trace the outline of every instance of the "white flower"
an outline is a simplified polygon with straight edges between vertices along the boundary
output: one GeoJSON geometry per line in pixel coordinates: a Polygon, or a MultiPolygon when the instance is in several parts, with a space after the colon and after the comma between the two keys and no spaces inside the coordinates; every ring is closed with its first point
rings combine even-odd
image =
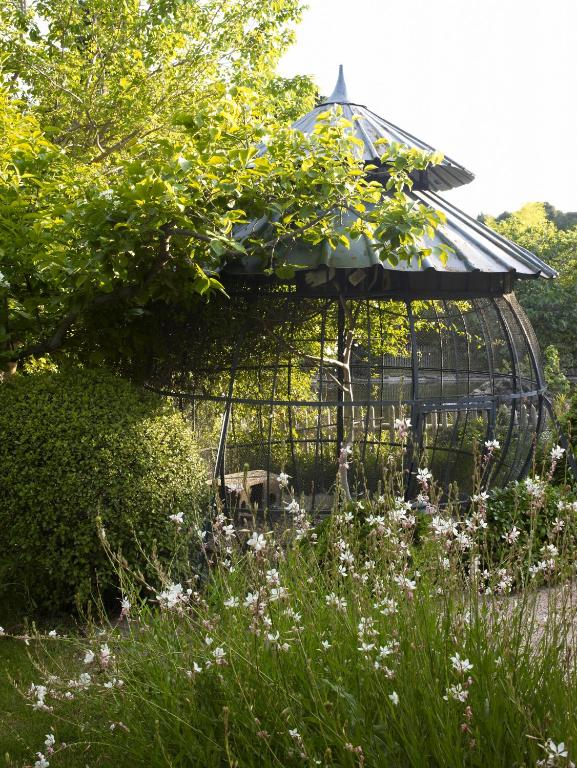
{"type": "Polygon", "coordinates": [[[288,596],[288,590],[284,587],[277,587],[271,589],[270,594],[270,598],[271,602],[273,602],[284,598],[288,596]]]}
{"type": "Polygon", "coordinates": [[[299,742],[301,741],[301,737],[297,729],[289,729],[288,733],[294,740],[299,742]]]}
{"type": "Polygon", "coordinates": [[[550,738],[546,744],[546,748],[550,756],[567,758],[568,754],[564,742],[560,742],[559,744],[555,744],[550,738]]]}
{"type": "Polygon", "coordinates": [[[374,649],[376,644],[372,643],[362,642],[358,649],[360,651],[365,654],[374,649]]]}
{"type": "Polygon", "coordinates": [[[287,513],[296,515],[300,513],[300,506],[297,500],[296,499],[292,499],[286,506],[286,511],[287,513]]]}
{"type": "Polygon", "coordinates": [[[48,750],[52,749],[55,745],[55,737],[53,733],[51,733],[46,735],[45,742],[44,741],[45,746],[48,750]]]}
{"type": "Polygon", "coordinates": [[[565,522],[562,518],[556,517],[554,521],[552,529],[552,533],[560,533],[564,527],[565,526],[565,522]]]}
{"type": "Polygon", "coordinates": [[[486,449],[490,452],[500,449],[500,443],[498,440],[494,439],[494,440],[485,441],[484,445],[486,449]]]}
{"type": "Polygon", "coordinates": [[[327,605],[334,607],[338,610],[345,610],[347,606],[347,602],[346,599],[338,597],[335,593],[331,593],[325,596],[325,600],[327,605]]]}
{"type": "Polygon", "coordinates": [[[48,634],[49,637],[54,638],[58,636],[58,634],[56,630],[50,630],[48,634]]]}
{"type": "Polygon", "coordinates": [[[253,593],[249,592],[246,596],[243,605],[245,607],[252,608],[258,605],[260,598],[260,593],[258,592],[253,593]]]}
{"type": "Polygon", "coordinates": [[[400,647],[400,643],[396,640],[392,640],[384,646],[381,646],[379,650],[379,655],[381,658],[385,658],[390,655],[398,651],[400,647]]]}
{"type": "Polygon", "coordinates": [[[502,535],[502,537],[506,543],[510,544],[514,544],[520,536],[520,530],[514,525],[508,532],[502,535]]]}
{"type": "Polygon", "coordinates": [[[288,488],[290,477],[289,475],[284,472],[281,472],[277,478],[279,485],[282,489],[284,489],[288,488]]]}
{"type": "Polygon", "coordinates": [[[508,573],[506,569],[499,569],[498,573],[499,577],[499,581],[496,586],[496,591],[499,593],[506,593],[510,592],[513,584],[513,580],[512,576],[508,573]]]}
{"type": "Polygon", "coordinates": [[[558,549],[555,545],[551,544],[547,544],[542,547],[540,551],[543,556],[553,558],[557,557],[559,553],[558,549]]]}
{"type": "Polygon", "coordinates": [[[84,672],[80,674],[77,683],[78,687],[86,687],[90,685],[92,679],[90,674],[84,672]]]}
{"type": "Polygon", "coordinates": [[[226,665],[226,653],[223,647],[218,647],[213,651],[213,655],[215,659],[215,663],[218,665],[226,665]]]}
{"type": "Polygon", "coordinates": [[[188,670],[186,671],[186,675],[189,679],[193,679],[196,674],[200,674],[203,670],[203,669],[197,662],[193,662],[193,668],[192,670],[188,670]]]}
{"type": "Polygon", "coordinates": [[[266,540],[263,534],[258,534],[255,530],[247,542],[247,546],[251,547],[255,552],[263,551],[266,547],[266,540]]]}
{"type": "Polygon", "coordinates": [[[398,605],[394,599],[385,597],[378,602],[374,604],[374,608],[380,610],[381,615],[385,616],[393,614],[396,612],[398,605]]]}
{"type": "Polygon", "coordinates": [[[184,513],[182,512],[178,512],[180,513],[173,514],[169,516],[169,519],[173,522],[179,527],[183,524],[184,520],[184,513]]]}
{"type": "Polygon", "coordinates": [[[339,558],[342,563],[350,566],[354,564],[355,559],[353,554],[348,548],[340,553],[339,558]]]}
{"type": "Polygon", "coordinates": [[[48,692],[47,686],[41,685],[31,684],[29,691],[36,699],[33,705],[34,710],[50,711],[50,707],[45,704],[45,698],[48,692]]]}
{"type": "Polygon", "coordinates": [[[563,456],[565,452],[565,449],[558,445],[555,445],[551,450],[551,458],[553,462],[556,462],[560,460],[563,456]]]}
{"type": "Polygon", "coordinates": [[[394,581],[402,588],[406,589],[410,594],[416,587],[416,581],[411,580],[403,575],[398,575],[394,577],[394,581]]]}
{"type": "Polygon", "coordinates": [[[394,706],[398,706],[399,702],[399,697],[396,691],[393,691],[390,695],[389,693],[389,698],[393,704],[394,706]]]}
{"type": "Polygon", "coordinates": [[[563,741],[556,745],[550,738],[546,744],[540,746],[547,752],[546,758],[542,760],[538,760],[536,764],[539,768],[557,768],[561,766],[565,766],[565,768],[575,768],[575,763],[569,759],[567,750],[563,741]]]}
{"type": "Polygon", "coordinates": [[[417,471],[417,479],[419,483],[426,483],[432,479],[432,474],[426,466],[425,468],[419,468],[417,471]]]}
{"type": "Polygon", "coordinates": [[[526,478],[524,482],[528,493],[535,498],[539,498],[543,495],[545,491],[545,487],[543,483],[537,475],[534,479],[526,478]]]}
{"type": "Polygon", "coordinates": [[[384,516],[380,515],[369,515],[366,519],[367,524],[373,528],[380,534],[384,533],[386,529],[386,521],[384,516]]]}
{"type": "Polygon", "coordinates": [[[100,662],[105,668],[110,662],[112,657],[111,652],[108,645],[105,644],[101,646],[99,657],[100,662]]]}
{"type": "Polygon", "coordinates": [[[280,576],[278,570],[273,568],[267,571],[265,575],[266,577],[267,584],[271,586],[278,586],[280,583],[280,576]]]}
{"type": "Polygon", "coordinates": [[[321,643],[322,648],[325,652],[326,651],[332,647],[332,644],[327,640],[322,640],[321,643]]]}
{"type": "Polygon", "coordinates": [[[472,540],[467,534],[463,532],[458,532],[455,538],[456,543],[464,550],[469,549],[472,545],[472,540]]]}
{"type": "Polygon", "coordinates": [[[235,537],[235,528],[233,524],[228,524],[230,525],[225,525],[222,527],[222,531],[225,536],[226,539],[229,540],[235,537]]]}
{"type": "Polygon", "coordinates": [[[0,637],[6,635],[5,630],[1,625],[0,628],[0,637]]]}
{"type": "Polygon", "coordinates": [[[232,596],[230,597],[224,601],[224,607],[229,608],[235,608],[239,606],[240,602],[238,597],[236,596],[232,596]]]}
{"type": "Polygon", "coordinates": [[[156,596],[156,598],[162,608],[172,609],[188,601],[188,596],[185,592],[181,584],[177,583],[178,584],[172,584],[166,589],[156,596]]]}
{"type": "Polygon", "coordinates": [[[462,659],[458,653],[454,654],[456,655],[450,657],[451,662],[454,670],[463,675],[473,669],[473,665],[469,661],[468,659],[462,659]]]}
{"type": "Polygon", "coordinates": [[[450,698],[463,703],[467,700],[468,696],[468,691],[461,686],[460,682],[459,684],[450,686],[447,690],[447,694],[443,697],[445,701],[450,698]]]}
{"type": "Polygon", "coordinates": [[[131,608],[131,604],[128,598],[124,597],[121,601],[121,618],[126,617],[128,616],[131,608]]]}
{"type": "Polygon", "coordinates": [[[458,535],[458,531],[453,520],[436,515],[431,518],[431,526],[434,536],[438,538],[456,536],[458,535]]]}
{"type": "Polygon", "coordinates": [[[93,662],[95,658],[95,655],[93,651],[89,650],[85,653],[84,659],[83,660],[85,664],[89,664],[93,662]]]}
{"type": "Polygon", "coordinates": [[[370,617],[361,617],[360,621],[358,625],[358,634],[360,638],[365,635],[368,636],[376,636],[378,633],[374,626],[374,618],[370,617]]]}
{"type": "Polygon", "coordinates": [[[411,418],[395,418],[394,424],[394,428],[395,432],[399,435],[400,439],[404,439],[409,431],[411,427],[411,418]]]}
{"type": "Polygon", "coordinates": [[[50,764],[49,762],[41,752],[37,752],[37,759],[34,764],[34,768],[47,768],[50,764]]]}

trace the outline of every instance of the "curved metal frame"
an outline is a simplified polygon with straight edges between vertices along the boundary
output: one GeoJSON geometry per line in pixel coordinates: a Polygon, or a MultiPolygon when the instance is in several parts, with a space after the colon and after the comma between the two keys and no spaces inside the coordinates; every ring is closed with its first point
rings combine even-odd
{"type": "Polygon", "coordinates": [[[222,405],[222,419],[215,452],[214,477],[224,489],[231,473],[242,473],[246,462],[264,478],[259,505],[268,506],[279,472],[287,471],[298,494],[304,494],[309,509],[326,509],[336,476],[338,455],[348,426],[356,432],[354,443],[359,449],[351,471],[359,492],[376,489],[386,455],[402,449],[393,429],[394,416],[411,414],[412,428],[406,475],[406,495],[415,494],[414,473],[418,466],[431,466],[438,481],[445,486],[459,473],[464,496],[472,490],[464,474],[487,439],[499,439],[502,447],[484,480],[498,486],[523,475],[531,464],[536,436],[543,427],[545,386],[535,337],[514,296],[458,299],[415,300],[374,296],[341,298],[303,295],[293,286],[279,288],[269,282],[238,283],[223,324],[236,327],[235,340],[228,344],[228,361],[190,371],[169,394],[193,401],[197,415],[212,404],[222,405]],[[346,392],[343,363],[347,320],[353,307],[358,317],[357,341],[349,360],[352,402],[346,392]],[[392,340],[395,327],[401,349],[394,356],[392,340]],[[217,376],[224,392],[213,391],[217,376]],[[224,370],[229,384],[223,387],[224,370]]]}

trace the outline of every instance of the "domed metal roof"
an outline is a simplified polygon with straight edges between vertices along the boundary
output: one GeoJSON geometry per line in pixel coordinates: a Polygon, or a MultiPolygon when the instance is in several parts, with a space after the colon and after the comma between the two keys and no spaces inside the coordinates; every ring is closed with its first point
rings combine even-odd
{"type": "MultiPolygon", "coordinates": [[[[510,241],[432,192],[414,191],[408,193],[415,203],[428,206],[444,214],[445,222],[437,227],[433,237],[424,237],[420,244],[423,249],[433,249],[444,246],[449,255],[445,263],[434,252],[420,260],[416,257],[409,261],[400,261],[395,265],[383,260],[382,249],[379,243],[366,236],[349,240],[349,247],[339,244],[333,249],[326,240],[314,246],[300,240],[277,249],[277,259],[283,264],[293,266],[297,272],[317,270],[323,267],[327,268],[327,280],[321,280],[320,285],[333,279],[335,270],[346,272],[360,293],[369,283],[377,293],[391,295],[396,293],[428,296],[500,295],[511,291],[517,278],[557,277],[556,271],[527,250],[510,241]],[[375,267],[385,274],[363,280],[359,270],[374,271],[375,267]]],[[[247,225],[235,235],[240,239],[268,236],[269,219],[263,218],[247,225]]],[[[244,257],[229,272],[256,273],[262,272],[262,261],[255,257],[244,257]]],[[[339,216],[343,228],[354,223],[354,214],[344,210],[339,216]]]]}
{"type": "MultiPolygon", "coordinates": [[[[407,194],[417,204],[425,205],[444,214],[445,222],[438,226],[432,238],[424,237],[421,243],[423,250],[444,246],[449,256],[444,264],[438,256],[433,254],[394,265],[384,260],[381,244],[365,236],[350,241],[349,247],[339,244],[333,249],[327,241],[312,245],[299,239],[277,249],[274,259],[297,270],[297,282],[312,284],[316,278],[307,279],[303,272],[325,268],[324,284],[334,283],[334,270],[344,272],[336,278],[350,291],[349,281],[361,293],[370,284],[372,290],[382,295],[463,296],[501,295],[510,292],[517,278],[556,278],[557,272],[529,251],[503,237],[436,194],[436,189],[447,189],[472,180],[473,174],[446,157],[442,164],[426,169],[407,194]],[[358,270],[367,270],[364,277],[358,270]]],[[[312,133],[319,114],[331,104],[340,104],[346,117],[360,114],[363,119],[353,121],[353,129],[364,144],[364,160],[378,163],[379,151],[373,144],[379,137],[421,149],[432,150],[429,146],[349,100],[341,66],[335,91],[327,100],[295,123],[294,129],[312,133]]],[[[269,235],[270,220],[265,217],[235,228],[235,236],[240,242],[269,235]]],[[[255,274],[263,271],[262,261],[256,257],[244,256],[226,268],[229,273],[255,274]]],[[[354,213],[335,211],[343,228],[353,224],[354,213]]],[[[319,275],[317,286],[323,285],[323,276],[319,275]]]]}
{"type": "MultiPolygon", "coordinates": [[[[362,141],[364,146],[363,157],[365,161],[379,165],[380,158],[383,153],[383,145],[376,142],[384,139],[389,142],[397,142],[409,147],[430,152],[436,151],[433,147],[379,116],[365,106],[351,100],[348,95],[341,64],[336,85],[331,96],[293,124],[293,128],[307,134],[313,131],[319,116],[333,105],[339,105],[342,110],[342,116],[352,121],[355,136],[362,141]]],[[[414,188],[435,191],[447,190],[470,183],[474,178],[474,174],[446,155],[440,164],[414,173],[414,188]]]]}

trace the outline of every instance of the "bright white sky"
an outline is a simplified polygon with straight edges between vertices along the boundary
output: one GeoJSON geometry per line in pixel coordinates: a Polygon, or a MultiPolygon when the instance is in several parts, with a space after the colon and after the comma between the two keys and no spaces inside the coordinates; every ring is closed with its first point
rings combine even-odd
{"type": "Polygon", "coordinates": [[[455,159],[477,175],[470,185],[442,194],[472,215],[515,210],[528,201],[547,201],[563,211],[577,211],[577,0],[308,0],[309,9],[297,31],[297,43],[281,60],[280,71],[282,75],[308,74],[313,76],[323,94],[330,95],[337,77],[339,64],[343,63],[349,96],[455,159]]]}

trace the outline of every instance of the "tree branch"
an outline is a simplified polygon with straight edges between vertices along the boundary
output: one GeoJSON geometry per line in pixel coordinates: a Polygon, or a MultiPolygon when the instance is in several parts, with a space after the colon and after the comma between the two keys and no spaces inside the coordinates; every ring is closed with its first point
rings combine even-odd
{"type": "Polygon", "coordinates": [[[101,153],[91,160],[91,164],[99,163],[108,158],[109,156],[122,149],[131,141],[136,138],[141,139],[159,130],[162,126],[158,126],[141,133],[139,128],[134,130],[118,141],[106,149],[102,149],[101,153]]]}

